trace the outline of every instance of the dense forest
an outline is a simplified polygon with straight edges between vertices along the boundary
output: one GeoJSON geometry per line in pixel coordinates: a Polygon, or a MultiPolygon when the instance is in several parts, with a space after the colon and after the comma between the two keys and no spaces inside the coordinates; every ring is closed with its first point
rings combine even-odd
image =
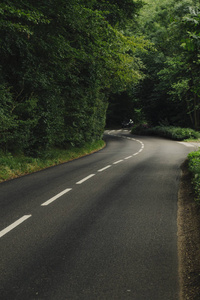
{"type": "Polygon", "coordinates": [[[163,124],[189,126],[198,130],[200,126],[200,8],[198,1],[188,0],[170,0],[166,1],[150,0],[110,0],[54,0],[42,1],[22,0],[2,0],[0,6],[0,146],[3,151],[20,151],[33,156],[38,154],[40,150],[55,147],[65,148],[69,145],[80,146],[87,142],[101,139],[105,126],[120,124],[125,117],[133,118],[135,122],[144,121],[152,125],[163,124]]]}

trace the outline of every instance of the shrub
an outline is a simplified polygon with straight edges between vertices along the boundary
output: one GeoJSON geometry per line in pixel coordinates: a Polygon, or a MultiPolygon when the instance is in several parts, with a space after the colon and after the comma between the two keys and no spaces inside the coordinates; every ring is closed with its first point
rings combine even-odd
{"type": "Polygon", "coordinates": [[[189,170],[192,174],[192,183],[194,188],[195,194],[195,198],[199,203],[200,205],[200,150],[198,151],[189,153],[188,158],[189,163],[188,164],[189,170]]]}
{"type": "Polygon", "coordinates": [[[148,127],[147,125],[141,124],[143,125],[136,126],[132,129],[132,133],[134,134],[147,135],[154,135],[176,140],[195,139],[196,139],[200,138],[200,132],[198,132],[190,128],[185,128],[170,126],[164,126],[148,127]]]}

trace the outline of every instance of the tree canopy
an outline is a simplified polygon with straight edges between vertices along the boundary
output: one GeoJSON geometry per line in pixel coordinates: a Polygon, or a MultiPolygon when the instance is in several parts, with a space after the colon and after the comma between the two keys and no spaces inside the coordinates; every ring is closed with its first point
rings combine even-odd
{"type": "Polygon", "coordinates": [[[173,1],[175,0],[158,2],[157,0],[146,0],[147,4],[146,8],[142,12],[139,33],[144,35],[155,44],[156,51],[146,53],[143,57],[146,67],[146,77],[142,84],[138,85],[137,90],[137,96],[141,102],[149,121],[154,124],[165,123],[172,125],[190,126],[198,130],[200,127],[200,119],[199,115],[200,109],[200,86],[199,75],[200,41],[200,7],[198,1],[186,0],[173,1]]]}

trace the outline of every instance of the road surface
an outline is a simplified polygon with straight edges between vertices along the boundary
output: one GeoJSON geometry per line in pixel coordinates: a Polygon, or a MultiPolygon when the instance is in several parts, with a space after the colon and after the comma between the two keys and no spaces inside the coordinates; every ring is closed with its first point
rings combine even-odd
{"type": "Polygon", "coordinates": [[[138,300],[169,300],[178,299],[179,288],[178,275],[177,236],[177,197],[180,175],[180,165],[194,147],[173,141],[151,137],[139,137],[133,136],[126,130],[104,132],[107,145],[104,149],[94,154],[20,178],[5,182],[0,184],[0,253],[1,257],[0,272],[1,283],[0,290],[1,300],[24,299],[94,300],[98,299],[103,300],[131,299],[138,300]]]}

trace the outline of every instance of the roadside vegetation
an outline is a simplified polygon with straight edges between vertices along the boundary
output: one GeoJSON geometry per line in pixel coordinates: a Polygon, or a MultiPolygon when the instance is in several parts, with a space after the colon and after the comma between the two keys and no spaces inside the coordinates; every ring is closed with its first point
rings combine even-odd
{"type": "Polygon", "coordinates": [[[15,154],[0,152],[0,182],[11,179],[16,178],[28,174],[47,168],[53,166],[73,160],[92,153],[97,151],[101,149],[105,146],[105,142],[102,140],[96,142],[88,143],[81,147],[74,147],[70,146],[66,149],[53,148],[49,150],[45,150],[40,153],[40,156],[33,158],[35,157],[26,156],[21,153],[15,154]]]}
{"type": "Polygon", "coordinates": [[[195,194],[195,199],[200,206],[200,150],[197,150],[199,151],[189,153],[188,158],[188,166],[189,170],[192,174],[192,182],[195,194]]]}
{"type": "Polygon", "coordinates": [[[200,141],[200,132],[194,130],[190,128],[186,128],[171,126],[160,126],[150,127],[146,124],[145,123],[143,124],[134,126],[131,131],[133,134],[146,135],[151,135],[158,136],[171,139],[173,140],[177,140],[179,141],[187,139],[199,139],[200,141]]]}

